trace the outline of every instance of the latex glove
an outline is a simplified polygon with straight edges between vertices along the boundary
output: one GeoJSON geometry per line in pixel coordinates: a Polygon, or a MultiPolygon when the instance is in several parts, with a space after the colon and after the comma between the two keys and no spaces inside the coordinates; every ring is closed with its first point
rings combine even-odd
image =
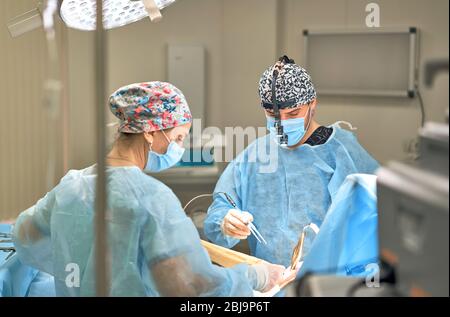
{"type": "Polygon", "coordinates": [[[279,286],[282,288],[293,281],[297,277],[298,273],[300,270],[303,262],[300,262],[299,266],[298,264],[296,268],[297,269],[292,270],[291,267],[288,267],[283,273],[282,281],[281,282],[279,286]]]}
{"type": "Polygon", "coordinates": [[[249,213],[245,211],[242,211],[234,209],[230,209],[224,218],[221,224],[221,229],[223,234],[237,239],[246,239],[251,233],[249,229],[247,225],[253,221],[253,216],[249,213]]]}
{"type": "Polygon", "coordinates": [[[256,297],[273,297],[279,292],[287,285],[293,281],[296,277],[301,267],[301,265],[300,265],[294,270],[293,271],[290,267],[286,269],[285,270],[282,274],[282,276],[278,283],[271,288],[270,290],[266,290],[262,292],[255,290],[253,291],[253,295],[256,297]]]}
{"type": "Polygon", "coordinates": [[[283,274],[286,270],[285,266],[272,264],[264,261],[260,262],[260,263],[250,266],[256,273],[256,283],[255,290],[262,292],[267,292],[283,282],[284,278],[283,274]]]}

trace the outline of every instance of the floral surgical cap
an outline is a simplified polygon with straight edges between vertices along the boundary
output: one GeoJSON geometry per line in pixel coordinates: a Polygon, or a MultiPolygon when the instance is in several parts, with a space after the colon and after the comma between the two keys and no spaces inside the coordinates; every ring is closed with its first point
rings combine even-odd
{"type": "Polygon", "coordinates": [[[299,106],[308,104],[316,98],[316,92],[310,76],[303,68],[295,64],[282,64],[278,62],[266,70],[261,77],[259,85],[259,93],[261,100],[261,105],[266,109],[273,109],[272,87],[273,77],[273,73],[275,68],[279,70],[279,74],[276,81],[276,91],[277,103],[280,109],[284,109],[295,108],[299,106]]]}
{"type": "Polygon", "coordinates": [[[138,133],[149,132],[168,129],[186,124],[192,122],[192,116],[186,99],[181,91],[170,83],[160,82],[146,82],[142,83],[132,84],[119,89],[111,95],[109,102],[111,111],[120,121],[119,132],[130,133],[138,133]]]}

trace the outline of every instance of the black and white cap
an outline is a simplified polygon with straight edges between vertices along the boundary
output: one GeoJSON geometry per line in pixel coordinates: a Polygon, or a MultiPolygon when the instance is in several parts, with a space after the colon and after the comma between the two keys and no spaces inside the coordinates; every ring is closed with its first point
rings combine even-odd
{"type": "Polygon", "coordinates": [[[280,109],[286,109],[295,108],[299,106],[308,104],[316,98],[316,92],[310,76],[302,67],[293,63],[286,63],[278,62],[266,70],[261,77],[259,85],[259,93],[261,100],[261,105],[266,109],[273,109],[272,85],[273,81],[273,73],[276,68],[279,72],[276,82],[276,95],[278,107],[280,109]]]}

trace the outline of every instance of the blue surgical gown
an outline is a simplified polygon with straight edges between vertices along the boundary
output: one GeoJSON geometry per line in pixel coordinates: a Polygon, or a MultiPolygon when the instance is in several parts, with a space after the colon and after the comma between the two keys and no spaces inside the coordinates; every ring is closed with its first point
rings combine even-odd
{"type": "Polygon", "coordinates": [[[364,174],[351,174],[344,181],[331,205],[318,234],[315,238],[308,254],[304,259],[303,265],[299,273],[299,277],[307,273],[313,273],[324,275],[369,276],[377,271],[378,255],[377,225],[378,221],[376,189],[376,176],[364,174]]]}
{"type": "MultiPolygon", "coordinates": [[[[107,169],[108,189],[108,214],[107,219],[110,260],[110,296],[251,296],[256,282],[254,270],[248,270],[248,265],[240,265],[227,269],[213,265],[208,255],[201,245],[198,233],[192,222],[185,214],[178,200],[171,190],[160,182],[144,173],[137,167],[112,167],[107,169]]],[[[70,171],[57,186],[35,205],[20,214],[14,227],[13,236],[19,258],[24,263],[54,276],[56,292],[56,296],[95,296],[94,214],[94,202],[96,177],[95,166],[79,171],[70,171]],[[79,268],[79,286],[77,281],[75,265],[79,268]]]]}
{"type": "MultiPolygon", "coordinates": [[[[250,145],[233,161],[226,168],[214,190],[214,200],[208,211],[204,226],[205,235],[213,243],[230,248],[236,245],[240,240],[224,235],[221,231],[220,225],[231,206],[221,192],[226,192],[231,196],[239,209],[250,212],[254,218],[254,224],[268,244],[259,243],[252,234],[248,239],[251,254],[269,262],[289,266],[293,250],[297,243],[303,228],[312,222],[320,227],[341,185],[348,175],[356,173],[373,174],[379,165],[358,142],[354,134],[341,128],[335,123],[332,134],[325,144],[313,146],[306,144],[292,150],[278,147],[269,135],[258,139],[250,145]]],[[[314,239],[314,235],[307,235],[303,255],[307,254],[314,239]]]]}

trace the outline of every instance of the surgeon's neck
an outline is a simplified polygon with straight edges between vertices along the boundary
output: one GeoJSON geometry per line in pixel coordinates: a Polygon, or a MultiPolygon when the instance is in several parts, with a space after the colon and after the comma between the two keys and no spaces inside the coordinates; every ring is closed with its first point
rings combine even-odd
{"type": "Polygon", "coordinates": [[[316,129],[320,127],[320,124],[313,120],[310,125],[304,136],[299,143],[293,146],[287,148],[291,149],[295,149],[299,147],[305,143],[314,132],[316,129]]]}
{"type": "Polygon", "coordinates": [[[145,140],[141,135],[134,135],[136,136],[120,137],[115,141],[112,149],[107,157],[107,165],[115,167],[136,166],[142,170],[146,167],[149,148],[148,144],[145,140]]]}

